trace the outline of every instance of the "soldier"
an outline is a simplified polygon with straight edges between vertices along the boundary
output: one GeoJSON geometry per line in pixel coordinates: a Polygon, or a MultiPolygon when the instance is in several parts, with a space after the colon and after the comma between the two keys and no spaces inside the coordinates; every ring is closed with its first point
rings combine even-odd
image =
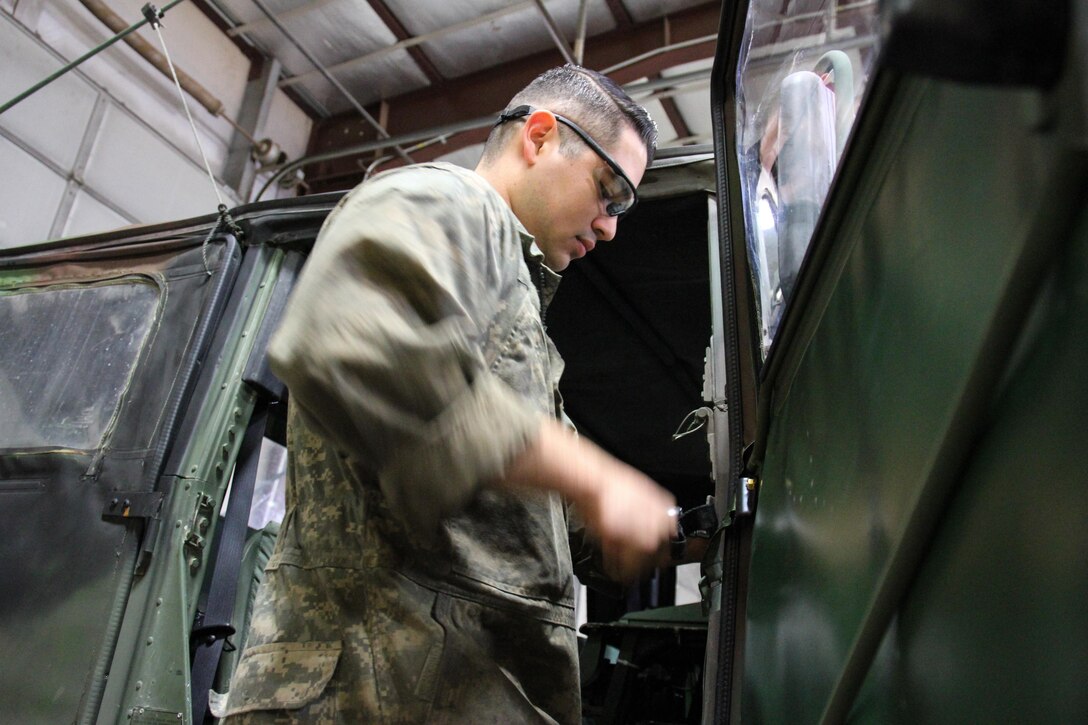
{"type": "Polygon", "coordinates": [[[273,368],[289,386],[287,515],[256,602],[247,644],[227,694],[212,696],[212,712],[233,722],[580,722],[572,567],[595,565],[619,580],[632,580],[657,563],[676,522],[668,513],[675,500],[652,481],[566,429],[557,384],[564,365],[541,322],[565,266],[614,236],[619,217],[636,203],[636,187],[654,153],[657,131],[645,111],[604,75],[570,65],[545,73],[516,95],[493,129],[475,173],[446,164],[423,164],[386,172],[358,186],[329,214],[270,349],[273,368]]]}

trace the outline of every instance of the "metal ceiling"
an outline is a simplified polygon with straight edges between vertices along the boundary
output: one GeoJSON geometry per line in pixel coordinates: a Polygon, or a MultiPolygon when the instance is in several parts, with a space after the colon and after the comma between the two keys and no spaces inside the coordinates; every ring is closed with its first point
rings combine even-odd
{"type": "MultiPolygon", "coordinates": [[[[484,118],[500,110],[511,95],[541,71],[572,59],[611,75],[645,103],[661,129],[662,146],[708,141],[710,133],[709,74],[721,5],[718,0],[364,0],[196,0],[243,48],[278,61],[282,68],[279,84],[317,119],[309,152],[326,154],[389,136],[398,137],[484,118]]],[[[310,191],[346,188],[357,182],[382,155],[374,152],[320,162],[306,170],[310,191]]],[[[442,134],[434,144],[393,154],[383,164],[430,160],[482,141],[487,129],[471,129],[442,134]]]]}

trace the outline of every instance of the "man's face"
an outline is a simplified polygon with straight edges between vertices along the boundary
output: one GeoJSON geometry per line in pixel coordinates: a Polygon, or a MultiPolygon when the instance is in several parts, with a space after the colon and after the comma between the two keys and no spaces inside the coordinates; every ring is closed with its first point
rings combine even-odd
{"type": "MultiPolygon", "coordinates": [[[[608,215],[609,194],[617,188],[617,177],[603,157],[578,139],[573,142],[580,148],[572,157],[560,151],[557,142],[540,156],[535,176],[534,191],[520,216],[528,231],[534,235],[549,268],[561,272],[574,259],[584,256],[600,241],[610,240],[615,236],[618,217],[608,215]]],[[[639,185],[646,165],[646,150],[636,131],[625,125],[616,143],[604,150],[625,173],[632,184],[639,185]]]]}

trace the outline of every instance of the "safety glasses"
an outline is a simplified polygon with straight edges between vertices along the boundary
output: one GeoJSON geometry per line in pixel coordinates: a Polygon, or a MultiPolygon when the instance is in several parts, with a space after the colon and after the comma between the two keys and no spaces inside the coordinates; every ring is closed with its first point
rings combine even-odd
{"type": "MultiPolygon", "coordinates": [[[[636,204],[638,199],[635,186],[619,165],[592,137],[573,121],[553,111],[552,115],[561,123],[576,133],[588,147],[596,153],[608,166],[610,170],[598,169],[594,172],[602,200],[606,202],[606,211],[608,215],[618,217],[628,213],[636,204]]],[[[538,109],[528,105],[521,105],[499,116],[495,126],[529,116],[538,109]]]]}

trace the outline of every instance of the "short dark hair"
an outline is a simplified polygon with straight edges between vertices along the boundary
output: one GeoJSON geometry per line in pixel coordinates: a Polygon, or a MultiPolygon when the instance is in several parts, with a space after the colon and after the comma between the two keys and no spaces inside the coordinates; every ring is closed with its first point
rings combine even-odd
{"type": "MultiPolygon", "coordinates": [[[[646,149],[647,166],[652,162],[657,143],[657,127],[644,108],[633,100],[616,82],[601,73],[571,64],[543,72],[509,101],[504,113],[522,105],[528,105],[563,115],[574,121],[607,149],[617,142],[624,122],[637,132],[646,149]]],[[[495,160],[518,125],[502,124],[492,130],[485,145],[483,156],[485,163],[495,160]]],[[[580,140],[571,132],[561,133],[561,150],[572,155],[583,150],[580,140]]]]}

